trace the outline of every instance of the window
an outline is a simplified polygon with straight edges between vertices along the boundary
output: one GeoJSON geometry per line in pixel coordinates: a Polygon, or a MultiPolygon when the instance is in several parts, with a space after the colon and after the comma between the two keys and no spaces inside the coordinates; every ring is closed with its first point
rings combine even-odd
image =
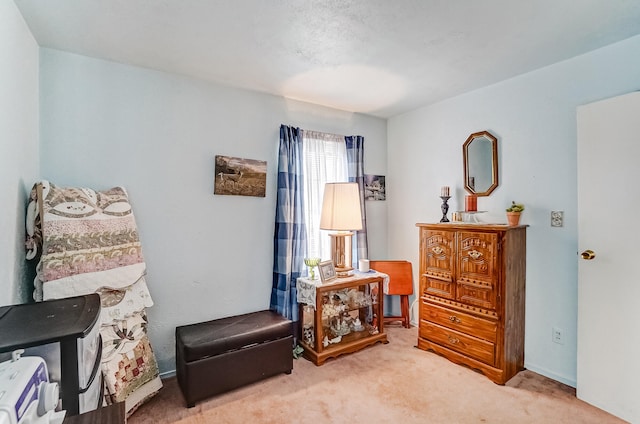
{"type": "Polygon", "coordinates": [[[308,257],[319,257],[325,260],[331,259],[330,238],[327,231],[321,231],[319,227],[325,183],[330,182],[348,182],[348,164],[345,140],[344,136],[304,130],[303,135],[303,164],[304,186],[304,212],[307,225],[308,257]]]}

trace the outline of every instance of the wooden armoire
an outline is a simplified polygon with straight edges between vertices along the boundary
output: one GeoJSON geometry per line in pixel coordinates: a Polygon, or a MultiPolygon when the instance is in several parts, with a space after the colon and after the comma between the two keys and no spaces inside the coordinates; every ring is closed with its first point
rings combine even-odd
{"type": "Polygon", "coordinates": [[[524,368],[525,294],[526,252],[526,226],[517,226],[453,223],[418,224],[420,235],[419,291],[419,331],[417,347],[424,350],[431,350],[456,363],[464,365],[481,372],[497,384],[503,384],[524,368]]]}

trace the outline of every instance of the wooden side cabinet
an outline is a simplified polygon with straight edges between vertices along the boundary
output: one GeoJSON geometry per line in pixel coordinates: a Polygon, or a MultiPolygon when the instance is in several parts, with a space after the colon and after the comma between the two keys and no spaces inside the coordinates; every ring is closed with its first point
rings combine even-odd
{"type": "Polygon", "coordinates": [[[379,342],[389,343],[383,325],[383,273],[362,273],[350,277],[340,278],[324,283],[306,278],[297,279],[297,291],[302,325],[300,343],[304,350],[304,356],[317,365],[322,365],[327,359],[348,353],[354,352],[379,342]]]}
{"type": "Polygon", "coordinates": [[[468,366],[481,372],[497,384],[503,384],[524,368],[525,294],[526,252],[526,226],[441,223],[437,224],[418,224],[420,235],[420,250],[419,261],[420,288],[419,333],[417,347],[424,350],[431,350],[444,356],[453,362],[468,366]]]}

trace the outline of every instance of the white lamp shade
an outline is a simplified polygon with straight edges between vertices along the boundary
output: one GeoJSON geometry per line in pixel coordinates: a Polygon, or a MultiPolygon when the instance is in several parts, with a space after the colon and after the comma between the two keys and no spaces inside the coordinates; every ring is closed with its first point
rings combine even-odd
{"type": "Polygon", "coordinates": [[[327,183],[325,186],[320,224],[320,229],[326,230],[343,231],[352,231],[363,230],[358,183],[327,183]]]}

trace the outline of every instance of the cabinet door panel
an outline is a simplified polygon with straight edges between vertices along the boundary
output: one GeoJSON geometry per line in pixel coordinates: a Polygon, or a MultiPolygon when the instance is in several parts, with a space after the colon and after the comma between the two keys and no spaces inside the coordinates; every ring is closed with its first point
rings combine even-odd
{"type": "Polygon", "coordinates": [[[456,300],[490,309],[496,309],[496,294],[498,277],[496,268],[497,264],[497,255],[498,238],[497,234],[491,233],[465,232],[461,231],[458,236],[458,259],[457,264],[458,274],[456,300]]]}
{"type": "Polygon", "coordinates": [[[448,231],[423,230],[421,239],[423,255],[420,260],[425,262],[420,264],[426,275],[436,278],[440,280],[451,281],[454,270],[454,262],[455,232],[448,231]]]}

